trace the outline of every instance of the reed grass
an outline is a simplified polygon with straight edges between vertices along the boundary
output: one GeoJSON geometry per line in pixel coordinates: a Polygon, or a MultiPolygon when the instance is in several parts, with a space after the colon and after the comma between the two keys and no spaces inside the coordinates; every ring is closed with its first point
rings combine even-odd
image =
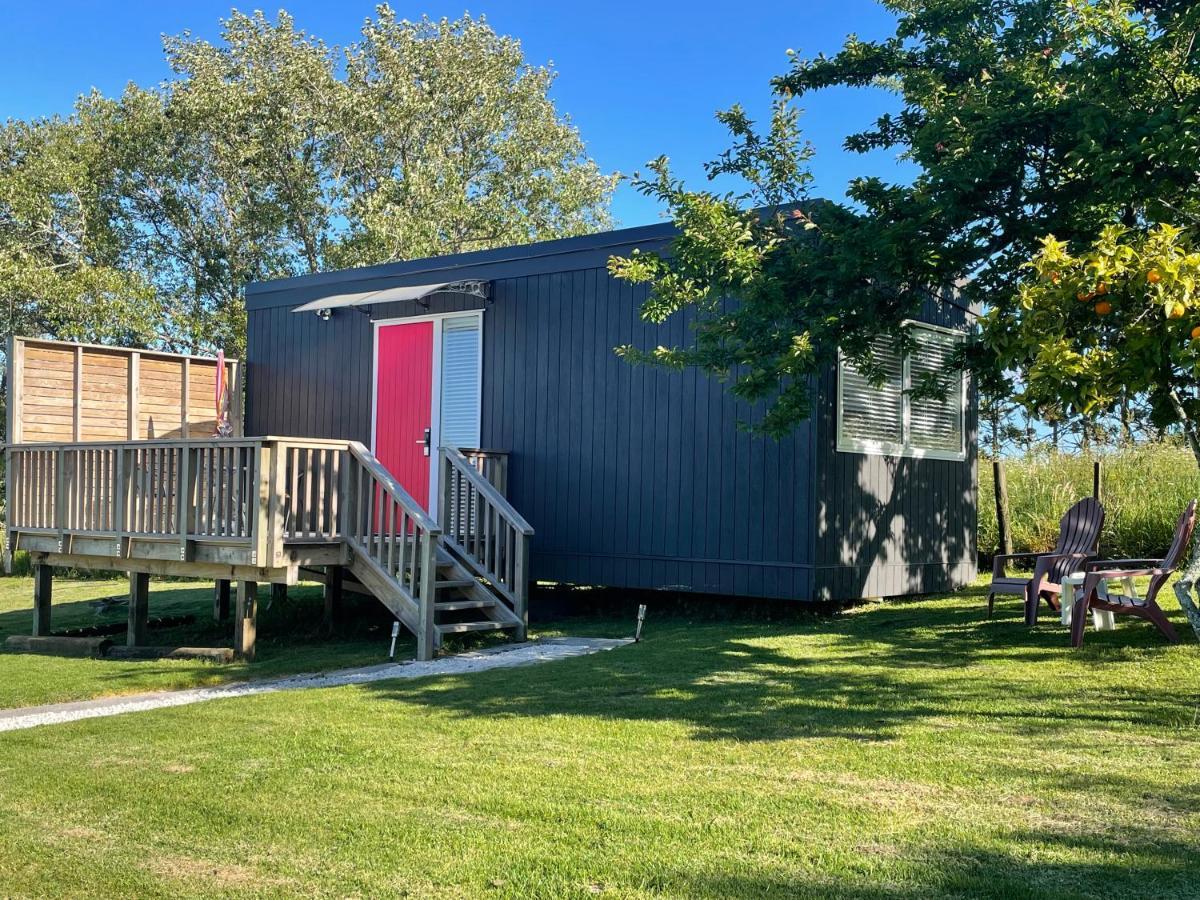
{"type": "MultiPolygon", "coordinates": [[[[1187,448],[1173,444],[1145,444],[1110,452],[1097,457],[1050,452],[1005,459],[1010,509],[1010,520],[1015,553],[1049,550],[1057,539],[1059,519],[1072,503],[1092,493],[1094,459],[1102,461],[1102,500],[1107,511],[1100,553],[1111,558],[1160,557],[1170,545],[1178,516],[1190,499],[1200,496],[1200,470],[1187,448]]],[[[979,475],[979,549],[987,556],[995,552],[999,542],[991,461],[981,460],[979,475]]]]}

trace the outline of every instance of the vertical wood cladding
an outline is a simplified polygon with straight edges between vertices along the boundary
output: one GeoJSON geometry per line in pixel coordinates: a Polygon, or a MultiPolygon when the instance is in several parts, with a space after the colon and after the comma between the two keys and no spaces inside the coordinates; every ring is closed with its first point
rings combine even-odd
{"type": "MultiPolygon", "coordinates": [[[[483,308],[483,389],[481,445],[510,452],[508,498],[534,527],[533,576],[538,579],[622,587],[679,588],[730,595],[810,599],[899,594],[959,584],[974,572],[975,518],[974,420],[970,421],[968,463],[899,459],[835,453],[835,373],[817,379],[817,415],[781,442],[751,435],[737,425],[761,412],[733,400],[725,385],[692,371],[680,373],[629,365],[613,353],[618,345],[654,346],[686,340],[686,323],[679,319],[659,328],[642,322],[638,312],[645,290],[610,278],[600,258],[581,266],[529,265],[530,274],[465,267],[462,275],[491,281],[491,301],[435,294],[427,310],[412,302],[335,311],[330,321],[289,311],[315,294],[309,286],[279,289],[250,303],[249,320],[247,433],[354,439],[371,443],[372,320],[483,308]]],[[[929,321],[946,320],[946,312],[930,309],[929,321]]]]}

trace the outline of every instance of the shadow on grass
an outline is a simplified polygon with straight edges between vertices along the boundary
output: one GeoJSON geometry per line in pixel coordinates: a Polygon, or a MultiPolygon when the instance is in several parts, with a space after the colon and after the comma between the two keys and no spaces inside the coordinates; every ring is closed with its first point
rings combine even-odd
{"type": "MultiPolygon", "coordinates": [[[[286,600],[272,602],[270,586],[260,584],[257,653],[254,663],[215,664],[197,661],[99,659],[93,677],[107,690],[122,691],[124,682],[137,683],[162,675],[178,674],[181,665],[209,669],[225,681],[386,661],[390,635],[390,619],[385,609],[373,600],[348,594],[344,600],[343,620],[332,637],[324,629],[322,588],[306,584],[290,588],[286,600]]],[[[213,617],[213,585],[182,582],[157,587],[150,593],[149,616],[154,617],[193,615],[192,624],[151,628],[146,643],[155,646],[233,647],[233,625],[217,623],[213,617]]],[[[120,583],[99,585],[64,581],[61,593],[92,587],[92,598],[57,601],[52,604],[52,629],[127,623],[127,606],[117,605],[97,609],[97,600],[122,600],[125,596],[120,583]]],[[[16,654],[3,649],[3,640],[10,634],[29,634],[33,622],[30,607],[0,612],[0,655],[44,656],[40,654],[16,654]]],[[[397,659],[411,658],[415,652],[415,642],[405,632],[397,644],[397,659]]],[[[123,631],[109,636],[115,644],[124,644],[126,636],[123,631]]]]}
{"type": "Polygon", "coordinates": [[[693,622],[650,618],[643,644],[547,666],[438,682],[435,689],[421,681],[375,683],[371,689],[391,698],[447,709],[460,716],[535,716],[580,715],[617,719],[683,722],[698,739],[764,741],[806,737],[835,737],[866,741],[888,741],[911,723],[956,716],[990,721],[996,727],[1050,736],[1082,724],[1109,725],[1115,723],[1175,725],[1192,714],[1187,699],[1131,692],[1096,703],[1085,694],[1100,688],[1086,683],[1090,672],[1103,679],[1107,660],[1133,647],[1146,658],[1169,651],[1152,629],[1124,628],[1079,651],[1070,649],[1066,630],[1051,621],[1028,630],[1019,608],[999,611],[991,621],[985,618],[982,590],[951,597],[883,604],[832,617],[810,616],[785,623],[693,622]],[[1054,667],[1041,680],[1038,668],[1054,667]]]}

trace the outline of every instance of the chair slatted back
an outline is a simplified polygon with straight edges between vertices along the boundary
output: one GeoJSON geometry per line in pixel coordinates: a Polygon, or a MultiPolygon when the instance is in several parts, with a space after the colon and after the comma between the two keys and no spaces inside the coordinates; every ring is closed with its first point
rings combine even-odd
{"type": "MultiPolygon", "coordinates": [[[[1058,554],[1081,553],[1093,555],[1098,552],[1099,542],[1105,517],[1105,511],[1101,503],[1094,498],[1088,497],[1079,501],[1070,508],[1060,522],[1060,533],[1054,552],[1058,554]]],[[[1081,560],[1058,560],[1049,572],[1049,581],[1059,583],[1073,572],[1083,568],[1081,560]]]]}
{"type": "Polygon", "coordinates": [[[1196,524],[1197,502],[1194,498],[1185,509],[1178,520],[1173,543],[1162,563],[1162,568],[1174,570],[1179,566],[1189,546],[1196,524]]]}

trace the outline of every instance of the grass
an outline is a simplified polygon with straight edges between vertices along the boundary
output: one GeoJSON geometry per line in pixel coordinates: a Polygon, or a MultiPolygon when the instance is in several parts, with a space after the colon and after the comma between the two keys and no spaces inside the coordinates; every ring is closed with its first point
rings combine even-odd
{"type": "MultiPolygon", "coordinates": [[[[270,588],[260,585],[259,637],[255,662],[224,665],[188,660],[132,661],[75,659],[0,651],[0,708],[35,705],[108,695],[208,685],[252,678],[385,662],[391,627],[375,613],[383,610],[373,601],[346,599],[364,614],[331,639],[321,631],[323,604],[320,586],[305,585],[290,589],[287,604],[269,606],[270,588]]],[[[151,629],[149,641],[157,645],[186,646],[232,646],[231,626],[219,626],[212,620],[212,584],[151,580],[150,617],[193,614],[195,625],[151,629]]],[[[90,578],[83,580],[55,577],[51,626],[56,629],[126,621],[125,605],[98,612],[92,601],[127,597],[128,581],[90,578]]],[[[32,622],[32,578],[0,578],[0,648],[8,634],[29,634],[32,622]]],[[[411,658],[416,646],[406,635],[398,644],[398,657],[411,658]]],[[[125,634],[117,634],[112,640],[123,643],[125,634]]]]}
{"type": "MultiPolygon", "coordinates": [[[[1195,849],[1200,810],[1195,643],[1169,647],[1144,623],[1122,622],[1114,633],[1091,633],[1078,653],[1052,620],[1028,631],[1016,603],[1002,603],[994,620],[984,620],[982,591],[977,588],[948,597],[867,606],[833,617],[804,616],[773,622],[681,617],[652,606],[644,644],[525,669],[239,699],[0,735],[0,884],[5,895],[556,897],[1145,897],[1196,896],[1195,849]]],[[[626,633],[628,624],[578,619],[549,624],[544,631],[626,633]]]]}
{"type": "MultiPolygon", "coordinates": [[[[1200,475],[1194,457],[1186,448],[1173,444],[1144,444],[1103,454],[1102,498],[1107,512],[1101,550],[1109,558],[1161,557],[1171,543],[1177,518],[1191,498],[1200,497],[1200,475]]],[[[1010,504],[1010,520],[1015,552],[1045,551],[1053,546],[1058,534],[1058,522],[1069,506],[1093,491],[1093,458],[1076,454],[1040,453],[1005,460],[1010,504]]],[[[998,545],[992,465],[982,460],[979,469],[979,546],[982,552],[993,553],[998,545]]]]}

